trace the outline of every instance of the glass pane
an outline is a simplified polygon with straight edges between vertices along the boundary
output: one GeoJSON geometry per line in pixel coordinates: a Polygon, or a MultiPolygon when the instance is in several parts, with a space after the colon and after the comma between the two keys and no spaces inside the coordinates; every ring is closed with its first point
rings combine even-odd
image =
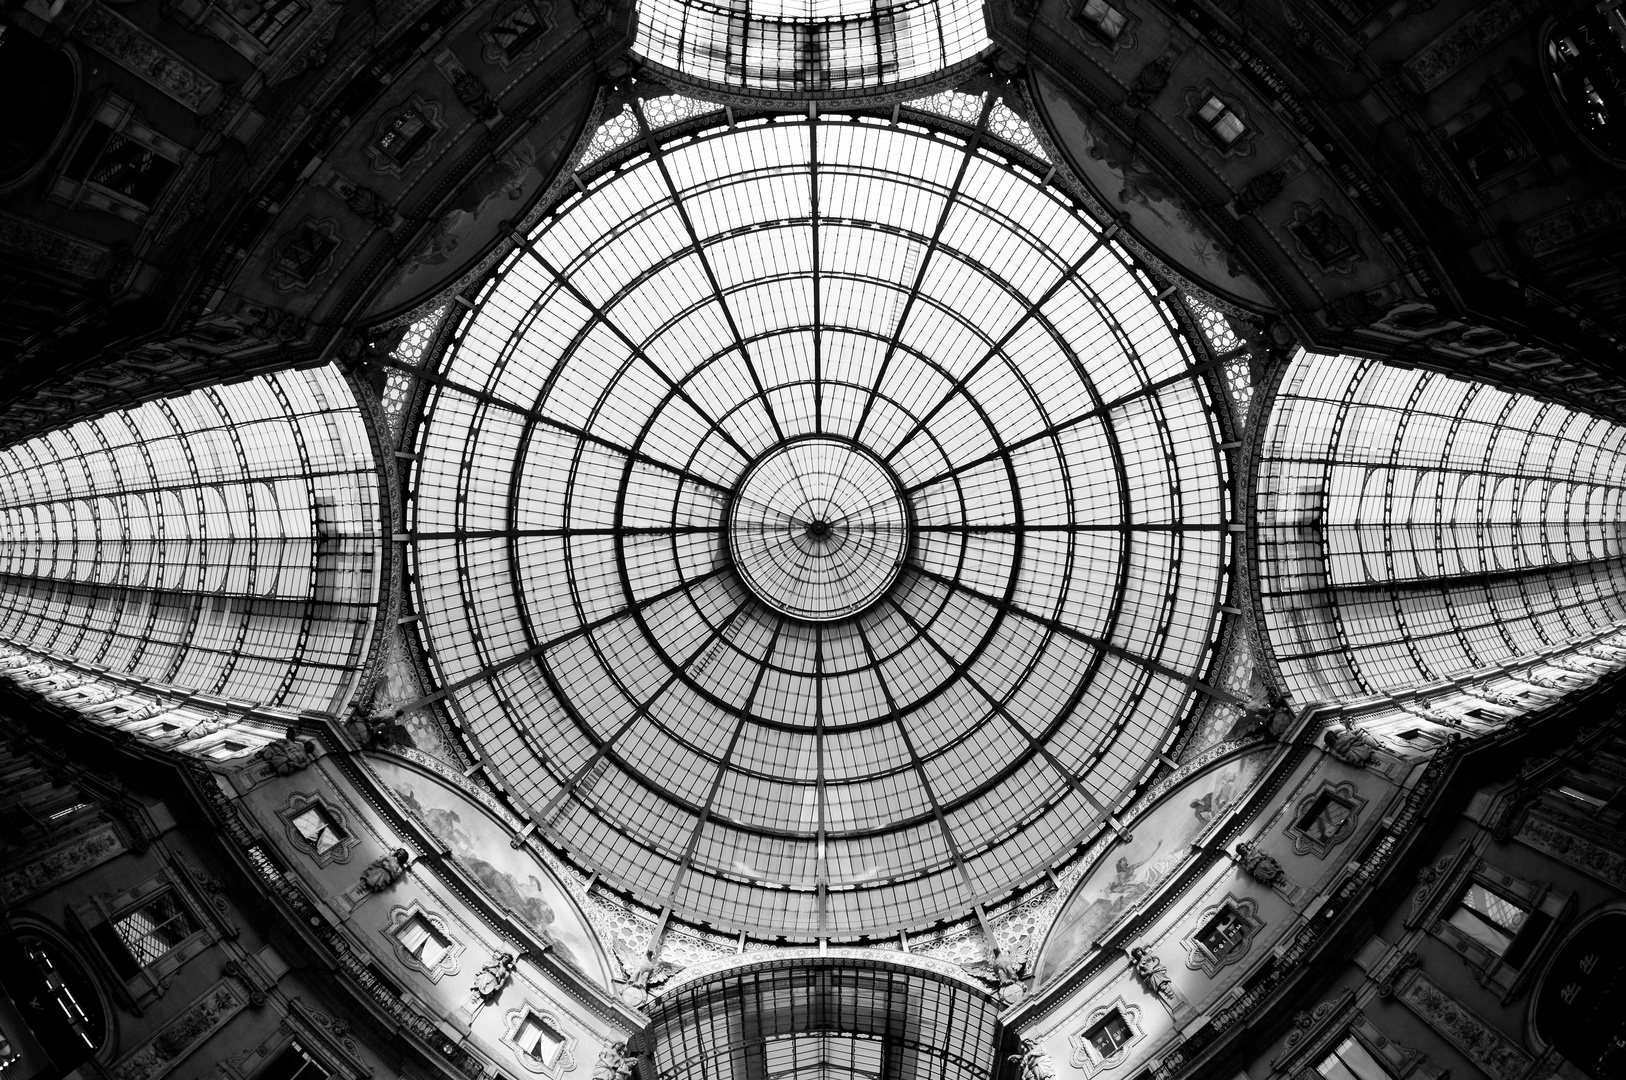
{"type": "Polygon", "coordinates": [[[1516,932],[1523,923],[1526,911],[1515,903],[1491,891],[1482,885],[1475,883],[1469,886],[1461,900],[1463,904],[1510,935],[1516,932]]]}
{"type": "Polygon", "coordinates": [[[195,932],[196,928],[189,913],[173,893],[167,892],[118,920],[115,925],[121,939],[139,965],[145,967],[156,961],[195,932]]]}
{"type": "Polygon", "coordinates": [[[1350,1071],[1361,1080],[1390,1080],[1388,1073],[1375,1059],[1363,1044],[1353,1037],[1346,1037],[1337,1048],[1336,1053],[1344,1062],[1350,1071]]]}

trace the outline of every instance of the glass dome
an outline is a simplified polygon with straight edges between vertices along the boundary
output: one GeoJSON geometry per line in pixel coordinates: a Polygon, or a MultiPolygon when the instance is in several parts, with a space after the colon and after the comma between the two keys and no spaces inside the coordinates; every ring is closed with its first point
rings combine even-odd
{"type": "Polygon", "coordinates": [[[601,167],[504,261],[450,336],[419,433],[411,503],[411,555],[423,640],[455,721],[550,840],[609,886],[691,922],[762,937],[858,939],[959,917],[1037,877],[1098,829],[1147,777],[1202,692],[1230,556],[1225,466],[1204,371],[1155,287],[1110,236],[984,132],[973,138],[868,116],[752,119],[650,143],[601,167]]]}
{"type": "Polygon", "coordinates": [[[901,0],[883,4],[845,0],[719,0],[639,0],[634,50],[657,70],[744,92],[777,93],[798,96],[888,90],[928,80],[990,48],[980,0],[901,0]]]}

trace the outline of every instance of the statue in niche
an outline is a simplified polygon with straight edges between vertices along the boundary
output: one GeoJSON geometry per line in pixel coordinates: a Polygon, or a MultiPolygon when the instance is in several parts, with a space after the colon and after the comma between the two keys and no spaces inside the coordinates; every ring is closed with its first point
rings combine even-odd
{"type": "Polygon", "coordinates": [[[1327,752],[1337,759],[1354,767],[1361,768],[1371,763],[1382,748],[1380,743],[1366,731],[1353,725],[1346,716],[1344,731],[1329,730],[1325,733],[1323,739],[1327,752]]]}
{"type": "Polygon", "coordinates": [[[297,728],[289,727],[285,737],[267,744],[258,751],[256,756],[267,763],[277,776],[289,776],[306,768],[316,760],[317,748],[314,741],[298,739],[297,728]]]}
{"type": "Polygon", "coordinates": [[[411,857],[404,848],[399,848],[392,852],[381,856],[373,861],[363,870],[360,881],[361,886],[369,893],[379,893],[390,887],[403,875],[411,857]]]}
{"type": "Polygon", "coordinates": [[[492,955],[491,960],[476,973],[472,992],[482,1000],[488,1000],[498,993],[507,982],[517,963],[515,956],[507,952],[492,955]]]}
{"type": "Polygon", "coordinates": [[[1145,987],[1159,997],[1164,998],[1170,996],[1173,989],[1172,981],[1163,962],[1158,958],[1144,945],[1138,945],[1131,948],[1128,954],[1133,968],[1145,987]]]}
{"type": "Polygon", "coordinates": [[[1272,886],[1285,881],[1286,875],[1280,863],[1275,859],[1262,851],[1256,843],[1245,840],[1238,842],[1236,856],[1243,869],[1252,877],[1263,884],[1272,886]]]}
{"type": "Polygon", "coordinates": [[[611,1042],[601,1051],[594,1066],[591,1080],[629,1080],[638,1060],[638,1055],[630,1052],[625,1042],[611,1042]]]}

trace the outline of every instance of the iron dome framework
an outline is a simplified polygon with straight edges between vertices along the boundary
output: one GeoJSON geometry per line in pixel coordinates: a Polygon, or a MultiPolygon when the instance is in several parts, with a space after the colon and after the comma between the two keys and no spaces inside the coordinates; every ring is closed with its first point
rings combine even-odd
{"type": "Polygon", "coordinates": [[[1035,877],[1099,829],[1152,770],[1199,693],[1217,630],[1229,556],[1226,473],[1205,361],[1179,332],[1169,302],[1115,241],[987,132],[990,97],[971,136],[866,115],[763,117],[660,137],[635,104],[641,152],[604,163],[507,258],[451,332],[419,427],[409,501],[410,555],[421,636],[451,715],[549,837],[608,885],[692,921],[760,936],[855,938],[957,917],[1035,877]],[[730,506],[753,463],[804,438],[850,442],[897,477],[911,524],[897,581],[849,616],[817,621],[762,601],[729,557],[730,506]]]}

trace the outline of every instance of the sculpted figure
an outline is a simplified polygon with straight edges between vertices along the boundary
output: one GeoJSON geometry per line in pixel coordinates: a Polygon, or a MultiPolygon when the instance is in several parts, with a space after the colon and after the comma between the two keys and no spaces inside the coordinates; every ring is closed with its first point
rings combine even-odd
{"type": "Polygon", "coordinates": [[[1255,843],[1245,840],[1238,843],[1236,851],[1237,857],[1244,870],[1255,879],[1266,885],[1273,885],[1285,879],[1285,872],[1278,861],[1261,850],[1255,843]]]}
{"type": "Polygon", "coordinates": [[[259,750],[256,756],[268,763],[277,776],[288,776],[309,766],[316,758],[316,745],[314,741],[297,739],[297,729],[290,727],[283,739],[270,742],[259,750]]]}
{"type": "Polygon", "coordinates": [[[1364,767],[1372,761],[1381,747],[1377,740],[1363,730],[1352,725],[1341,731],[1328,730],[1324,735],[1324,742],[1328,753],[1337,759],[1355,767],[1364,767]]]}
{"type": "Polygon", "coordinates": [[[615,1042],[607,1045],[600,1053],[593,1069],[592,1080],[628,1080],[638,1059],[637,1055],[631,1053],[624,1042],[615,1042]]]}
{"type": "Polygon", "coordinates": [[[372,862],[363,870],[360,883],[369,892],[377,893],[385,890],[401,877],[410,861],[410,857],[406,849],[396,849],[395,851],[379,857],[372,862]]]}
{"type": "Polygon", "coordinates": [[[1021,1043],[1022,1053],[1009,1055],[1009,1060],[1018,1067],[1023,1080],[1056,1080],[1057,1074],[1050,1057],[1035,1039],[1023,1038],[1021,1043]]]}
{"type": "Polygon", "coordinates": [[[505,952],[493,955],[491,960],[476,973],[473,990],[476,995],[483,999],[488,999],[500,991],[516,966],[516,959],[513,954],[505,952]]]}
{"type": "Polygon", "coordinates": [[[1167,996],[1172,989],[1172,981],[1163,962],[1154,956],[1146,946],[1135,946],[1128,953],[1135,971],[1147,988],[1160,997],[1167,996]]]}

